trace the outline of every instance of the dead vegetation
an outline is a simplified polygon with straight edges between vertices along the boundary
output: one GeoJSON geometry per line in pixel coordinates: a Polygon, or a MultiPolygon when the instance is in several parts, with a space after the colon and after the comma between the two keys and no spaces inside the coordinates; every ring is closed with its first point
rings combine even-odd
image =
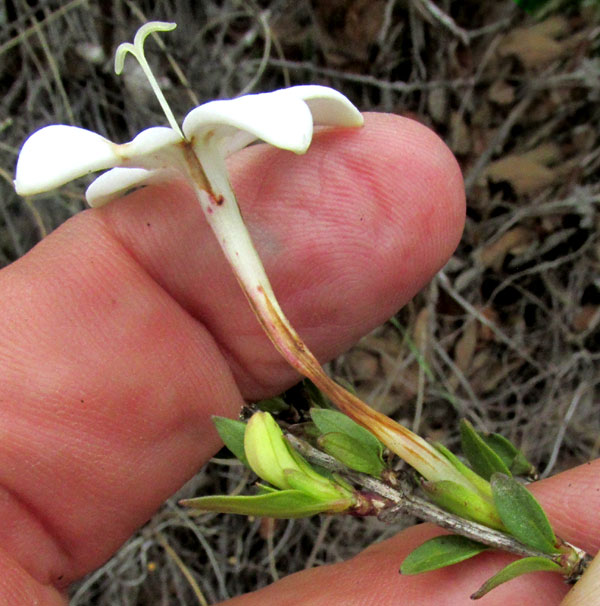
{"type": "MultiPolygon", "coordinates": [[[[467,416],[478,428],[500,432],[520,445],[546,476],[600,455],[600,416],[598,412],[600,293],[600,184],[600,20],[596,3],[555,2],[547,13],[534,20],[509,0],[472,1],[428,0],[235,1],[231,0],[137,2],[116,0],[107,3],[7,0],[0,12],[0,184],[0,263],[7,264],[25,252],[49,231],[84,207],[80,183],[26,202],[15,195],[11,182],[18,147],[31,130],[53,122],[74,123],[124,141],[146,126],[164,121],[151,95],[144,97],[144,85],[130,69],[124,85],[112,72],[111,53],[146,19],[171,20],[181,25],[164,47],[148,51],[177,114],[184,115],[192,105],[209,99],[309,82],[330,85],[346,93],[361,109],[402,113],[429,125],[445,138],[463,166],[469,205],[467,225],[461,245],[441,274],[397,316],[398,323],[384,325],[331,365],[331,372],[350,380],[367,400],[426,436],[456,447],[458,417],[467,416]]],[[[318,518],[274,524],[231,516],[208,515],[193,521],[176,508],[174,499],[109,562],[74,590],[73,604],[119,605],[212,603],[260,586],[303,567],[341,560],[396,531],[373,520],[318,518]]],[[[250,478],[240,467],[220,458],[194,478],[181,494],[241,491],[250,478]]]]}

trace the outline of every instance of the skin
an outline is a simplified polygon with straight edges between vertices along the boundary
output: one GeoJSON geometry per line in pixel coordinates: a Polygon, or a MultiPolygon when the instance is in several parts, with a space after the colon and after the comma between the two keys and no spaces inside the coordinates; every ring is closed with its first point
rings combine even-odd
{"type": "MultiPolygon", "coordinates": [[[[299,379],[264,337],[187,187],[180,183],[141,190],[102,209],[83,212],[56,230],[24,257],[0,272],[0,520],[0,603],[65,605],[68,584],[106,561],[131,534],[221,446],[209,415],[236,416],[244,400],[276,395],[299,379]]],[[[412,121],[382,114],[368,116],[364,129],[320,133],[304,157],[260,145],[234,156],[230,166],[236,192],[281,304],[300,334],[322,362],[334,357],[394,313],[420,289],[446,261],[460,239],[464,217],[464,196],[459,168],[450,152],[432,132],[412,121]]],[[[299,573],[265,589],[227,602],[233,606],[260,604],[347,605],[386,604],[467,604],[469,594],[508,557],[490,553],[447,570],[403,578],[397,572],[404,554],[438,531],[422,524],[369,548],[348,562],[299,573]]],[[[600,466],[594,462],[536,485],[535,491],[546,506],[558,534],[595,554],[600,540],[600,492],[596,481],[600,466]]],[[[568,590],[558,577],[544,573],[516,580],[483,599],[485,604],[526,603],[530,606],[558,604],[568,590]]],[[[564,604],[599,604],[594,574],[564,604]]]]}

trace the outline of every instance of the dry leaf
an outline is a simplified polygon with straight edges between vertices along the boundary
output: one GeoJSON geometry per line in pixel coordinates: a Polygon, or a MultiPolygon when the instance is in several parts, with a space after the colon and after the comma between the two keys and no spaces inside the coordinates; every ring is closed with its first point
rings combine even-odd
{"type": "Polygon", "coordinates": [[[445,123],[447,116],[448,94],[447,90],[442,87],[434,88],[428,92],[427,100],[428,112],[436,123],[445,123]]]}
{"type": "Polygon", "coordinates": [[[503,80],[496,80],[490,87],[488,91],[488,98],[495,103],[499,105],[508,105],[514,102],[515,96],[515,88],[503,80]]]}
{"type": "Polygon", "coordinates": [[[531,32],[555,38],[566,35],[569,31],[569,24],[566,18],[559,15],[555,15],[533,25],[528,28],[524,28],[531,32]]]}
{"type": "Polygon", "coordinates": [[[505,233],[497,240],[492,243],[485,246],[479,252],[477,256],[480,263],[486,268],[490,267],[497,271],[501,269],[505,258],[508,253],[513,252],[524,245],[529,245],[535,238],[535,234],[531,231],[521,226],[518,226],[505,233]]]}
{"type": "Polygon", "coordinates": [[[346,359],[349,368],[353,379],[357,381],[362,381],[375,378],[379,373],[379,365],[378,356],[371,352],[366,351],[362,349],[357,348],[352,350],[347,354],[346,359]]]}
{"type": "Polygon", "coordinates": [[[353,60],[363,63],[369,61],[369,49],[376,40],[383,23],[385,4],[382,0],[330,0],[326,2],[311,1],[320,35],[329,62],[338,65],[344,65],[353,60]]]}
{"type": "Polygon", "coordinates": [[[466,155],[470,150],[471,146],[471,142],[468,128],[464,121],[462,114],[458,112],[454,112],[451,114],[450,125],[450,133],[449,146],[456,155],[466,155]]]}
{"type": "Polygon", "coordinates": [[[561,159],[561,154],[559,146],[553,143],[544,143],[531,150],[520,155],[521,158],[523,158],[547,165],[555,163],[561,159]]]}
{"type": "Polygon", "coordinates": [[[573,328],[577,333],[587,331],[596,327],[600,321],[600,306],[596,305],[583,305],[578,311],[573,318],[572,323],[573,328]]]}
{"type": "Polygon", "coordinates": [[[511,155],[490,164],[486,172],[487,177],[493,182],[499,182],[506,181],[510,183],[517,195],[529,194],[540,190],[552,184],[557,180],[558,176],[556,172],[541,164],[523,157],[511,155]]]}
{"type": "Polygon", "coordinates": [[[429,314],[428,309],[424,306],[418,313],[416,317],[412,333],[413,342],[421,354],[425,354],[425,352],[428,340],[428,330],[429,314]]]}
{"type": "Polygon", "coordinates": [[[560,151],[557,145],[551,143],[541,145],[527,153],[509,155],[489,164],[484,175],[492,182],[500,182],[505,181],[509,183],[517,195],[531,194],[558,181],[561,175],[560,171],[549,168],[545,165],[558,161],[560,157],[560,151]]]}
{"type": "Polygon", "coordinates": [[[281,525],[281,520],[276,519],[267,517],[262,517],[264,518],[260,518],[259,531],[259,536],[264,540],[271,538],[275,535],[278,529],[281,525]]]}
{"type": "MultiPolygon", "coordinates": [[[[483,316],[493,324],[497,325],[499,320],[498,315],[495,309],[489,306],[482,307],[477,308],[483,316]]],[[[490,327],[485,324],[481,323],[480,326],[480,339],[486,341],[492,341],[496,339],[496,335],[495,334],[490,327]]]]}
{"type": "Polygon", "coordinates": [[[455,345],[454,354],[454,361],[456,365],[462,372],[466,374],[470,367],[476,350],[478,337],[478,322],[472,319],[466,323],[462,334],[455,345]]]}
{"type": "Polygon", "coordinates": [[[517,56],[526,68],[533,68],[542,66],[557,59],[566,54],[569,49],[569,45],[555,38],[567,33],[569,29],[567,20],[559,16],[555,16],[528,28],[518,28],[510,32],[499,45],[498,53],[501,57],[512,56],[517,56]]]}

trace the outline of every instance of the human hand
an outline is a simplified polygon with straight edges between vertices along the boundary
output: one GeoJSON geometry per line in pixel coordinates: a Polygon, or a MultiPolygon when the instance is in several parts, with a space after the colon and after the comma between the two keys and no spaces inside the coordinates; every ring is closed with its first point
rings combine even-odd
{"type": "MultiPolygon", "coordinates": [[[[245,399],[256,399],[279,393],[298,379],[262,333],[193,198],[182,185],[145,189],[105,208],[82,213],[54,232],[27,256],[0,272],[3,313],[0,319],[2,378],[0,385],[0,473],[2,525],[0,529],[0,597],[6,604],[65,604],[64,587],[101,563],[221,446],[209,415],[236,416],[245,399]]],[[[464,208],[461,178],[453,157],[434,135],[417,124],[392,116],[374,115],[361,131],[333,131],[319,135],[304,158],[264,146],[251,147],[231,158],[235,189],[275,290],[291,322],[322,362],[336,355],[395,312],[443,265],[461,236],[464,208]]],[[[434,531],[422,525],[372,548],[345,564],[308,571],[232,603],[251,605],[254,600],[277,604],[396,604],[400,598],[412,603],[461,604],[503,557],[487,554],[453,568],[415,577],[399,577],[397,570],[404,554],[434,531]]],[[[581,504],[578,490],[559,477],[539,487],[559,534],[590,550],[597,549],[599,494],[590,487],[595,465],[571,475],[589,492],[581,504]],[[553,502],[552,483],[573,496],[567,505],[553,502]]],[[[565,591],[560,579],[543,575],[515,581],[484,599],[541,604],[556,604],[565,591]]]]}

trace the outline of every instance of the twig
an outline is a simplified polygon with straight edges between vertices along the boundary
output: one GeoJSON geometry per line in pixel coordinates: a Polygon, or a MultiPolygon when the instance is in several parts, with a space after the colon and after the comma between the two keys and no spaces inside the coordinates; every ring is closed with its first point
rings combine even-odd
{"type": "Polygon", "coordinates": [[[426,18],[429,17],[440,24],[454,35],[459,38],[464,45],[468,45],[470,37],[469,32],[457,25],[455,21],[430,0],[413,0],[412,5],[416,7],[426,18]]]}
{"type": "Polygon", "coordinates": [[[321,525],[318,532],[317,536],[314,542],[313,546],[309,555],[305,562],[304,567],[306,569],[312,568],[315,564],[316,559],[317,555],[323,546],[324,541],[331,522],[334,518],[330,516],[328,517],[321,518],[321,525]]]}
{"type": "Polygon", "coordinates": [[[64,109],[70,124],[75,126],[76,122],[75,117],[66,92],[62,80],[61,74],[53,55],[42,28],[36,18],[32,16],[33,25],[38,37],[38,39],[45,55],[56,85],[60,97],[61,97],[64,109]]]}
{"type": "Polygon", "coordinates": [[[0,46],[0,56],[12,48],[20,44],[27,38],[37,32],[39,28],[49,25],[53,21],[63,16],[64,14],[82,4],[87,4],[87,0],[72,0],[71,2],[55,10],[42,20],[38,21],[33,25],[23,31],[0,46]]]}
{"type": "MultiPolygon", "coordinates": [[[[229,599],[230,597],[226,587],[225,579],[214,552],[209,543],[203,535],[198,526],[192,522],[190,518],[179,508],[174,506],[171,502],[167,502],[170,508],[184,525],[193,533],[204,550],[216,577],[222,599],[229,599]]],[[[158,526],[157,532],[161,531],[164,526],[158,526]]],[[[172,522],[168,522],[165,526],[170,526],[172,522]]],[[[244,477],[247,483],[247,474],[244,477]]]]}
{"type": "Polygon", "coordinates": [[[287,432],[286,436],[292,445],[296,449],[311,462],[348,477],[367,491],[375,493],[390,503],[378,517],[389,524],[394,521],[401,515],[410,515],[431,523],[465,537],[500,550],[527,557],[542,557],[553,560],[553,556],[527,546],[516,539],[504,533],[447,512],[439,507],[414,494],[411,482],[406,479],[400,481],[397,488],[373,477],[350,470],[334,458],[320,451],[304,441],[287,432]]]}
{"type": "Polygon", "coordinates": [[[291,69],[304,70],[327,77],[336,78],[362,84],[376,87],[384,90],[388,90],[401,93],[409,93],[421,91],[426,91],[439,88],[449,88],[453,89],[470,86],[473,86],[474,82],[473,78],[459,78],[452,80],[434,80],[427,82],[414,82],[392,81],[382,79],[368,75],[351,73],[336,69],[317,66],[309,62],[286,60],[271,58],[268,65],[291,69]]]}
{"type": "Polygon", "coordinates": [[[575,392],[557,433],[552,452],[547,464],[547,465],[540,475],[541,478],[547,477],[550,473],[556,463],[561,446],[569,423],[575,411],[588,387],[587,383],[581,383],[575,392]]]}
{"type": "Polygon", "coordinates": [[[445,273],[442,271],[438,273],[437,278],[443,289],[465,310],[493,332],[497,338],[535,368],[541,372],[549,370],[547,367],[543,368],[541,364],[524,351],[517,345],[493,322],[486,317],[463,297],[454,289],[445,273]]]}
{"type": "Polygon", "coordinates": [[[209,606],[197,582],[189,570],[185,565],[175,550],[171,547],[162,533],[157,533],[157,540],[158,542],[173,561],[187,580],[193,592],[201,606],[209,606]]]}
{"type": "Polygon", "coordinates": [[[273,538],[275,530],[275,519],[271,518],[267,518],[262,520],[266,527],[266,534],[268,558],[269,569],[273,582],[279,581],[279,574],[277,570],[274,548],[273,538]]]}

